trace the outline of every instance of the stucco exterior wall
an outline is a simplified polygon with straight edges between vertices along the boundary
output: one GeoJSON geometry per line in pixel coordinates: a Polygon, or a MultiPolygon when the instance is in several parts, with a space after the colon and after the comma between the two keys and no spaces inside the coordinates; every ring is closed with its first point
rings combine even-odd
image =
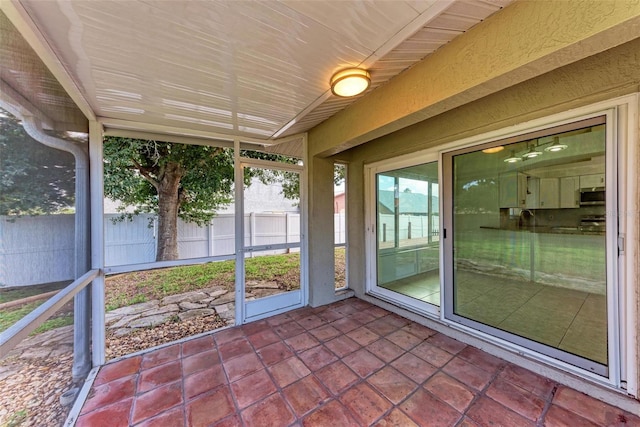
{"type": "Polygon", "coordinates": [[[385,85],[368,94],[352,106],[324,122],[309,132],[309,155],[331,155],[443,113],[524,81],[640,37],[640,3],[636,1],[597,1],[523,1],[514,3],[470,30],[385,85]]]}

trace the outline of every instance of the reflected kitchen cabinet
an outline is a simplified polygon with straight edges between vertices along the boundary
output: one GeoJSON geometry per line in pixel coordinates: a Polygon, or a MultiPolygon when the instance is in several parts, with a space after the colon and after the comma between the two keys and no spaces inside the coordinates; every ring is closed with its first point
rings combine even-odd
{"type": "Polygon", "coordinates": [[[600,174],[596,174],[584,175],[580,176],[580,188],[590,188],[605,187],[605,173],[600,174]]]}
{"type": "Polygon", "coordinates": [[[560,207],[560,187],[558,178],[540,178],[539,183],[539,208],[544,209],[554,209],[560,207]]]}
{"type": "Polygon", "coordinates": [[[560,178],[560,208],[577,208],[580,206],[579,189],[579,177],[566,177],[560,178]]]}

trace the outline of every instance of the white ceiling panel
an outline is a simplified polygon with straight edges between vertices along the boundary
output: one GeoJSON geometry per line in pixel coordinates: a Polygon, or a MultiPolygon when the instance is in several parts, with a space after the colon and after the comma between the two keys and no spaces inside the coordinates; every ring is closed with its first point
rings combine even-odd
{"type": "Polygon", "coordinates": [[[507,4],[511,0],[456,0],[450,4],[436,1],[299,1],[295,0],[235,1],[117,1],[17,0],[43,35],[98,117],[131,122],[184,129],[268,140],[275,135],[284,136],[306,131],[352,103],[359,98],[341,99],[329,94],[329,79],[336,70],[366,62],[372,71],[372,91],[507,4]]]}
{"type": "Polygon", "coordinates": [[[420,13],[409,2],[397,1],[376,2],[370,1],[347,2],[341,1],[326,1],[322,8],[318,6],[316,1],[285,0],[284,4],[293,9],[327,27],[349,40],[359,40],[369,51],[375,51],[409,22],[417,17],[420,13]]]}

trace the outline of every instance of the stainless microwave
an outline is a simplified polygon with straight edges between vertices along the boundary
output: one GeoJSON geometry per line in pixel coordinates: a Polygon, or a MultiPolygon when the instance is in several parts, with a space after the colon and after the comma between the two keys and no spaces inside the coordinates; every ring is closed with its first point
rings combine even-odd
{"type": "Polygon", "coordinates": [[[580,190],[580,205],[582,206],[605,205],[606,201],[606,193],[604,187],[596,187],[594,188],[585,188],[580,190]]]}

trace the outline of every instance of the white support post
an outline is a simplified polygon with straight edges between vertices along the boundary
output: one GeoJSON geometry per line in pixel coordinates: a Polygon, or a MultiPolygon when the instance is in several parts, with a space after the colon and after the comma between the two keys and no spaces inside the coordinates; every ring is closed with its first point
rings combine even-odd
{"type": "Polygon", "coordinates": [[[244,179],[244,170],[240,160],[240,142],[237,138],[234,142],[234,164],[235,186],[235,252],[236,256],[235,271],[235,321],[236,325],[244,324],[245,312],[245,306],[244,295],[245,285],[244,262],[244,179]]]}
{"type": "Polygon", "coordinates": [[[99,366],[105,363],[105,310],[104,241],[105,237],[103,207],[104,200],[103,149],[103,129],[100,123],[92,121],[89,128],[89,146],[91,222],[91,267],[100,271],[98,277],[94,279],[91,285],[92,319],[92,363],[94,367],[99,366]]]}

